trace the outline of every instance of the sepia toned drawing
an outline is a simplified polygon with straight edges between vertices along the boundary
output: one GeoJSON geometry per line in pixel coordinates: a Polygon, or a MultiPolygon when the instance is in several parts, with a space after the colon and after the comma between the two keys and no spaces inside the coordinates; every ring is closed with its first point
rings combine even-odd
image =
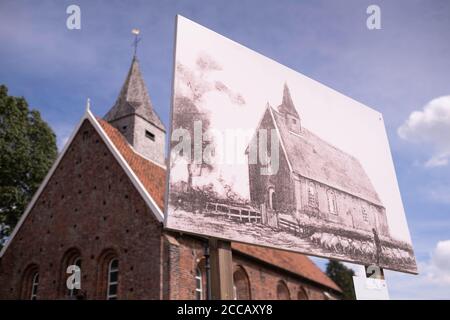
{"type": "MultiPolygon", "coordinates": [[[[372,180],[375,171],[370,176],[360,159],[329,142],[304,125],[307,114],[301,111],[309,106],[301,101],[294,102],[291,93],[293,87],[298,93],[305,89],[288,83],[286,78],[268,90],[254,91],[232,79],[239,79],[240,75],[227,75],[226,68],[217,57],[199,49],[190,63],[184,60],[182,51],[177,52],[174,82],[171,146],[166,228],[216,238],[277,248],[346,261],[412,273],[418,272],[412,246],[406,235],[396,232],[404,226],[391,215],[403,215],[403,211],[389,209],[392,219],[388,218],[387,208],[372,180]],[[246,129],[246,144],[237,151],[245,161],[228,163],[214,160],[226,139],[209,134],[213,130],[226,131],[237,126],[237,122],[246,129]],[[277,104],[255,105],[249,102],[258,100],[275,101],[271,91],[278,92],[277,104]]],[[[342,130],[337,124],[328,130],[342,130]]],[[[254,79],[258,83],[264,83],[265,79],[254,79]]],[[[248,73],[241,73],[248,78],[253,79],[248,73]]],[[[237,137],[244,135],[243,131],[238,131],[237,137]]],[[[376,168],[377,172],[383,172],[384,168],[376,168]]],[[[234,43],[228,46],[234,49],[234,43]]]]}

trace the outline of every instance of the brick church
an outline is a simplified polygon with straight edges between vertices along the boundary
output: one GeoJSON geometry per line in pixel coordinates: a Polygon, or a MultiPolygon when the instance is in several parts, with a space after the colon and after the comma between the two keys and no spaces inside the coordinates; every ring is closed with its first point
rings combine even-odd
{"type": "MultiPolygon", "coordinates": [[[[154,110],[136,58],[133,58],[129,72],[115,104],[103,118],[95,117],[87,105],[86,111],[67,143],[29,204],[0,254],[0,299],[206,299],[205,240],[201,238],[164,230],[163,225],[164,199],[166,183],[165,150],[166,128],[154,110]],[[81,288],[69,289],[66,284],[68,276],[67,266],[79,266],[81,288]]],[[[235,299],[334,299],[340,297],[341,289],[305,255],[235,243],[231,243],[235,299]]]]}

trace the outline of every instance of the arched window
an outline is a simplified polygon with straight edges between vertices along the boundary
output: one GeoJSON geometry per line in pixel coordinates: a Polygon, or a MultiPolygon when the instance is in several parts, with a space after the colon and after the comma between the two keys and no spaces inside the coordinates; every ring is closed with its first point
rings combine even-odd
{"type": "MultiPolygon", "coordinates": [[[[80,290],[76,288],[77,284],[79,286],[81,286],[81,283],[74,283],[75,287],[74,288],[70,288],[68,289],[68,293],[69,297],[75,297],[78,295],[79,291],[80,290]]],[[[73,261],[71,265],[74,265],[78,267],[79,269],[80,274],[79,276],[81,282],[81,257],[77,256],[73,261]]],[[[70,276],[70,274],[67,275],[70,276]]],[[[77,279],[76,277],[75,279],[77,279]]],[[[67,273],[67,270],[66,271],[67,273]]],[[[66,284],[67,286],[67,283],[66,284]]]]}
{"type": "Polygon", "coordinates": [[[285,282],[280,280],[277,285],[277,299],[282,300],[290,300],[290,293],[288,288],[285,282]]]}
{"type": "Polygon", "coordinates": [[[35,264],[31,264],[25,269],[22,280],[21,291],[20,295],[21,299],[27,299],[36,300],[38,292],[39,284],[39,267],[35,264]]]}
{"type": "Polygon", "coordinates": [[[115,300],[120,298],[120,292],[119,257],[116,250],[112,248],[107,248],[109,249],[105,249],[99,257],[98,262],[96,289],[96,299],[102,299],[115,300]]]}
{"type": "Polygon", "coordinates": [[[39,273],[37,272],[35,272],[32,278],[31,293],[30,299],[32,300],[36,300],[37,298],[37,294],[39,283],[39,273]]]}
{"type": "Polygon", "coordinates": [[[251,293],[250,282],[247,274],[244,268],[240,266],[237,266],[233,274],[233,279],[235,295],[235,299],[238,300],[250,300],[251,298],[251,293]]]}
{"type": "Polygon", "coordinates": [[[72,298],[76,297],[79,293],[81,285],[81,265],[82,260],[80,251],[76,248],[70,248],[64,254],[61,262],[60,291],[62,296],[72,298]],[[71,279],[75,280],[75,282],[71,282],[71,285],[75,285],[75,287],[69,287],[68,284],[69,277],[73,277],[71,279]],[[74,268],[68,268],[71,266],[76,266],[80,269],[74,268]],[[76,275],[75,272],[79,271],[80,274],[76,275]],[[75,283],[79,279],[80,283],[75,283]]]}
{"type": "Polygon", "coordinates": [[[202,300],[203,298],[203,278],[202,273],[199,267],[197,267],[196,270],[195,281],[196,285],[195,290],[195,294],[196,300],[202,300]]]}
{"type": "Polygon", "coordinates": [[[318,204],[317,197],[316,187],[314,183],[315,182],[310,181],[308,184],[308,205],[313,208],[317,208],[318,204]]]}
{"type": "Polygon", "coordinates": [[[336,196],[334,191],[330,189],[330,190],[327,191],[328,204],[329,210],[330,213],[338,215],[337,206],[336,196]]]}
{"type": "Polygon", "coordinates": [[[307,293],[305,289],[306,288],[300,287],[298,292],[297,295],[297,300],[308,300],[309,298],[307,293]]]}
{"type": "Polygon", "coordinates": [[[362,217],[364,222],[369,222],[367,211],[365,207],[362,207],[362,217]]]}
{"type": "Polygon", "coordinates": [[[200,300],[202,300],[207,299],[207,295],[206,272],[206,260],[202,257],[196,260],[197,264],[195,268],[194,280],[195,282],[195,289],[193,292],[195,295],[195,299],[200,300]]]}
{"type": "Polygon", "coordinates": [[[114,258],[110,260],[108,268],[108,274],[107,295],[107,300],[117,300],[118,284],[119,266],[119,262],[117,258],[114,258]]]}
{"type": "Polygon", "coordinates": [[[276,200],[275,197],[275,189],[272,187],[271,186],[268,190],[268,196],[269,208],[273,210],[277,209],[275,207],[276,200]]]}

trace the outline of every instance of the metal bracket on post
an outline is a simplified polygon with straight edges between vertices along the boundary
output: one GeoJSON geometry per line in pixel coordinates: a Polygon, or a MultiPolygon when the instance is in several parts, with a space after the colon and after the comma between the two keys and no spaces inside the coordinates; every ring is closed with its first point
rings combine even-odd
{"type": "Polygon", "coordinates": [[[370,266],[365,266],[366,279],[367,278],[376,279],[385,280],[384,276],[384,272],[383,268],[380,267],[375,265],[368,265],[370,266]]]}
{"type": "Polygon", "coordinates": [[[361,300],[385,300],[389,299],[389,296],[384,276],[384,272],[382,268],[376,265],[365,266],[365,276],[353,276],[353,281],[356,299],[361,300]]]}

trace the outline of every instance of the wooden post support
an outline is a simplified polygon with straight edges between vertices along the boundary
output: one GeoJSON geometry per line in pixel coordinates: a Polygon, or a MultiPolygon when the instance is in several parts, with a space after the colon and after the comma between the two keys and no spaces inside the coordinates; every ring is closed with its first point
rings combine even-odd
{"type": "Polygon", "coordinates": [[[214,239],[210,239],[210,253],[211,275],[211,295],[213,300],[230,300],[234,299],[233,276],[232,254],[231,247],[231,242],[214,239]]]}

